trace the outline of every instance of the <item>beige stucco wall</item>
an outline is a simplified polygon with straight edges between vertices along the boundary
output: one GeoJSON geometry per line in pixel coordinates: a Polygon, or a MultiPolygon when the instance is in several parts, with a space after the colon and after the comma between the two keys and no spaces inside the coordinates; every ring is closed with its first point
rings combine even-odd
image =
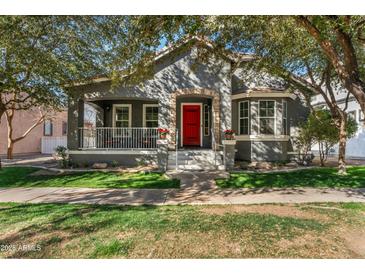
{"type": "MultiPolygon", "coordinates": [[[[27,137],[20,141],[15,144],[14,150],[14,154],[20,154],[41,153],[41,139],[43,135],[43,123],[32,130],[27,137]]],[[[21,136],[34,122],[38,120],[39,116],[39,110],[29,110],[27,111],[17,111],[14,115],[14,130],[13,130],[15,138],[21,136]]],[[[67,111],[63,111],[52,115],[53,131],[53,136],[58,137],[62,136],[62,123],[63,121],[67,122],[67,111]]],[[[7,124],[5,115],[1,118],[0,131],[0,155],[6,154],[7,146],[7,124]]]]}

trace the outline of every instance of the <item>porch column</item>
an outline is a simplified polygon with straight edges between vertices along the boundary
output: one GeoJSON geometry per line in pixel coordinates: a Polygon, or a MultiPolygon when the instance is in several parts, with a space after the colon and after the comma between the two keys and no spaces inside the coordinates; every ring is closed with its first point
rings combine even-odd
{"type": "Polygon", "coordinates": [[[68,103],[68,127],[67,142],[67,146],[69,150],[74,150],[79,148],[78,129],[79,127],[83,127],[84,123],[84,101],[79,97],[70,97],[68,103]]]}
{"type": "Polygon", "coordinates": [[[227,129],[232,129],[232,119],[231,115],[232,109],[232,102],[231,95],[230,91],[221,91],[221,103],[220,101],[221,106],[220,110],[221,114],[221,132],[222,132],[227,129]]]}
{"type": "Polygon", "coordinates": [[[176,118],[176,110],[170,105],[170,101],[165,100],[160,98],[159,102],[158,103],[159,108],[158,117],[158,127],[161,128],[165,128],[169,130],[170,134],[167,135],[167,139],[169,142],[170,149],[174,149],[175,135],[175,130],[176,126],[174,122],[176,118]]]}
{"type": "Polygon", "coordinates": [[[168,140],[166,139],[159,139],[157,142],[158,148],[157,152],[157,156],[158,166],[160,170],[161,171],[165,172],[167,170],[168,160],[168,140]]]}
{"type": "Polygon", "coordinates": [[[235,150],[236,144],[236,140],[223,140],[224,152],[224,157],[225,169],[228,170],[232,170],[234,167],[235,160],[235,156],[236,148],[235,150]]]}

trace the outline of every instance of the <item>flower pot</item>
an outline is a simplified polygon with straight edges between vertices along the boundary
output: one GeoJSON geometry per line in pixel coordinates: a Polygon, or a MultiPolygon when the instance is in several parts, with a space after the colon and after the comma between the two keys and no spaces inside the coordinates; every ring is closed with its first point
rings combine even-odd
{"type": "Polygon", "coordinates": [[[167,135],[165,134],[160,134],[160,139],[166,139],[167,135]]]}
{"type": "Polygon", "coordinates": [[[225,137],[226,140],[234,140],[234,135],[232,134],[226,134],[225,137]]]}

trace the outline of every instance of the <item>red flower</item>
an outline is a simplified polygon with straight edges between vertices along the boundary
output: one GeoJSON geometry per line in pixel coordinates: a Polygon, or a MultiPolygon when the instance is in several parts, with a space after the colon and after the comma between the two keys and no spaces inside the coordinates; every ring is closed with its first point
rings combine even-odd
{"type": "Polygon", "coordinates": [[[165,128],[158,128],[158,132],[161,134],[168,134],[169,132],[169,130],[165,128]]]}

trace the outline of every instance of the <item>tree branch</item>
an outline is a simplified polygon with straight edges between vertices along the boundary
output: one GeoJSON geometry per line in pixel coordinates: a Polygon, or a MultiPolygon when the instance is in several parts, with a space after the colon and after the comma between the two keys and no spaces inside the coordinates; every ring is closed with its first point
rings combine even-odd
{"type": "Polygon", "coordinates": [[[348,107],[348,103],[350,94],[350,92],[348,92],[345,100],[345,105],[343,109],[344,113],[346,111],[348,107]]]}
{"type": "Polygon", "coordinates": [[[305,16],[296,16],[296,21],[307,30],[310,35],[317,41],[325,54],[328,57],[332,64],[332,66],[336,68],[336,70],[344,76],[348,77],[345,67],[343,65],[338,53],[335,48],[332,44],[332,42],[327,39],[323,39],[321,33],[317,27],[313,25],[311,21],[305,16]]]}
{"type": "Polygon", "coordinates": [[[348,33],[345,32],[343,28],[339,23],[338,20],[339,20],[336,16],[335,18],[330,16],[329,18],[335,23],[335,25],[334,30],[336,34],[337,40],[341,46],[344,56],[344,61],[347,72],[351,72],[352,75],[357,79],[359,72],[359,70],[356,55],[355,50],[352,43],[351,38],[348,33]]]}
{"type": "Polygon", "coordinates": [[[41,117],[40,115],[40,117],[36,122],[25,131],[22,135],[22,136],[19,137],[11,140],[13,141],[11,142],[15,143],[25,138],[33,129],[39,125],[45,120],[46,114],[41,112],[40,110],[41,117]]]}

